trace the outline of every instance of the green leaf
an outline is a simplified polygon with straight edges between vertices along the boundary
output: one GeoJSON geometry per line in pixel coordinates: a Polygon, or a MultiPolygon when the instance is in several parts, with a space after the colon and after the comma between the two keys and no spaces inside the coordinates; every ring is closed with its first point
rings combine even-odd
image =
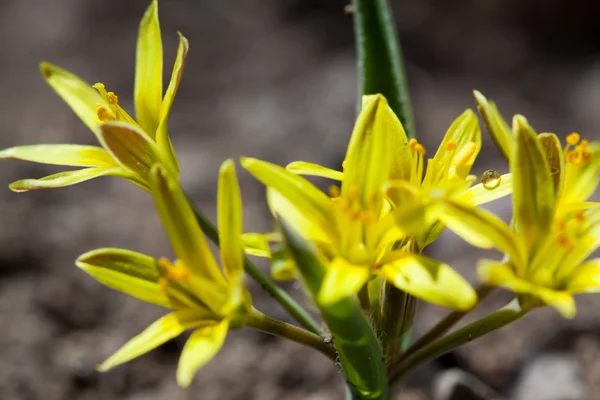
{"type": "Polygon", "coordinates": [[[355,38],[358,59],[359,103],[363,95],[382,94],[388,101],[391,108],[399,118],[409,138],[415,137],[415,130],[410,97],[400,46],[393,17],[388,0],[353,0],[355,38]]]}

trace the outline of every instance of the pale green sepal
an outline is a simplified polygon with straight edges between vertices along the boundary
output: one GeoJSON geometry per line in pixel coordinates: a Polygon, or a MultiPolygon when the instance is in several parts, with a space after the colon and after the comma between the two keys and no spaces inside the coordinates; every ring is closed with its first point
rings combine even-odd
{"type": "Polygon", "coordinates": [[[553,184],[555,198],[555,202],[559,198],[562,192],[562,187],[564,180],[565,162],[560,140],[554,133],[539,133],[538,138],[547,160],[553,184]]]}
{"type": "Polygon", "coordinates": [[[294,161],[296,162],[289,163],[286,167],[287,170],[295,174],[302,175],[323,177],[328,179],[340,181],[343,179],[343,173],[320,165],[318,164],[300,161],[294,161]]]}
{"type": "Polygon", "coordinates": [[[522,236],[523,240],[528,247],[533,246],[541,240],[543,236],[549,233],[555,205],[554,186],[546,156],[536,135],[524,117],[517,115],[514,119],[515,148],[510,164],[513,175],[513,204],[514,216],[518,229],[522,236]]]}
{"type": "Polygon", "coordinates": [[[242,236],[242,241],[245,253],[252,256],[264,257],[265,258],[270,258],[271,256],[268,240],[269,240],[268,235],[256,233],[244,233],[242,236]]]}
{"type": "Polygon", "coordinates": [[[319,292],[317,300],[322,305],[327,306],[337,302],[342,299],[355,295],[367,282],[370,274],[368,266],[360,266],[352,265],[342,258],[335,258],[327,267],[326,273],[319,292]]]}
{"type": "Polygon", "coordinates": [[[383,199],[382,187],[389,178],[393,162],[393,154],[390,150],[394,144],[394,136],[398,134],[394,129],[396,120],[383,95],[371,95],[363,97],[363,108],[357,119],[347,150],[341,192],[342,197],[348,201],[355,201],[357,195],[360,200],[362,210],[370,210],[376,213],[380,212],[383,199]]]}
{"type": "Polygon", "coordinates": [[[575,294],[580,293],[595,293],[600,292],[600,258],[596,258],[588,261],[578,266],[574,272],[566,279],[566,290],[571,293],[575,294]]]}
{"type": "Polygon", "coordinates": [[[48,62],[41,62],[40,67],[41,73],[46,81],[53,89],[69,106],[82,121],[87,126],[96,134],[96,127],[101,123],[98,119],[96,105],[99,104],[109,110],[109,106],[99,93],[88,83],[71,73],[48,62]]]}
{"type": "Polygon", "coordinates": [[[524,265],[525,259],[525,249],[513,231],[498,217],[494,214],[488,211],[479,209],[452,201],[448,200],[440,202],[441,213],[439,215],[440,219],[453,231],[474,246],[487,249],[495,247],[509,255],[511,259],[518,265],[524,265]]]}
{"type": "Polygon", "coordinates": [[[478,109],[482,116],[490,134],[496,145],[503,156],[508,160],[509,160],[512,154],[512,148],[514,140],[512,132],[508,124],[503,118],[496,107],[495,103],[488,101],[479,91],[475,90],[474,92],[475,99],[478,104],[478,109]]]}
{"type": "Polygon", "coordinates": [[[210,250],[187,199],[176,180],[161,164],[155,164],[152,168],[150,174],[150,186],[154,199],[156,208],[169,238],[175,254],[191,270],[196,274],[207,278],[219,283],[225,284],[223,276],[210,250]]]}
{"type": "Polygon", "coordinates": [[[147,181],[151,166],[162,161],[159,148],[147,135],[136,127],[130,124],[121,122],[108,122],[101,125],[99,129],[99,134],[102,145],[110,152],[123,168],[135,175],[142,181],[147,181]]]}
{"type": "Polygon", "coordinates": [[[158,13],[158,0],[153,0],[151,4],[147,9],[140,23],[136,52],[136,63],[134,93],[134,102],[137,119],[141,127],[154,140],[159,123],[162,98],[162,88],[163,52],[158,13]]]}
{"type": "Polygon", "coordinates": [[[5,159],[13,159],[52,165],[92,167],[118,167],[118,165],[107,151],[101,147],[70,144],[42,144],[38,145],[28,145],[9,148],[0,151],[0,158],[5,159]]]}
{"type": "MultiPolygon", "coordinates": [[[[333,205],[329,197],[319,190],[303,177],[294,174],[277,165],[256,159],[242,157],[241,162],[242,166],[267,187],[271,188],[284,198],[298,210],[301,215],[319,230],[326,232],[331,232],[331,216],[333,213],[333,205]]],[[[327,237],[330,235],[326,234],[323,236],[327,237]]]]}
{"type": "Polygon", "coordinates": [[[470,284],[448,265],[427,257],[407,253],[405,256],[383,266],[381,272],[383,276],[399,289],[425,301],[458,310],[469,310],[477,303],[477,296],[470,284]]]}
{"type": "Polygon", "coordinates": [[[184,388],[188,387],[191,383],[197,371],[215,356],[224,344],[229,327],[229,320],[224,320],[213,325],[206,326],[199,328],[193,332],[187,341],[181,353],[177,370],[177,383],[184,388]]]}
{"type": "Polygon", "coordinates": [[[76,265],[104,285],[144,301],[167,308],[171,308],[171,303],[158,283],[159,278],[157,261],[152,257],[125,249],[105,248],[91,251],[78,257],[76,261],[76,265]]]}
{"type": "Polygon", "coordinates": [[[501,198],[511,194],[513,189],[513,176],[511,172],[500,176],[500,182],[498,186],[494,188],[488,188],[482,183],[473,186],[466,190],[464,196],[464,200],[474,206],[482,205],[501,198]]]}
{"type": "Polygon", "coordinates": [[[219,172],[218,189],[218,221],[220,252],[223,270],[228,281],[231,282],[240,283],[243,275],[243,245],[242,238],[243,228],[242,203],[240,191],[233,160],[229,159],[222,164],[219,172]]]}
{"type": "Polygon", "coordinates": [[[104,372],[140,356],[154,349],[168,341],[178,336],[186,330],[207,324],[213,324],[214,322],[210,320],[206,320],[207,313],[198,309],[186,309],[173,312],[166,315],[157,320],[141,333],[130,340],[115,353],[105,361],[97,367],[97,371],[104,372]]]}
{"type": "Polygon", "coordinates": [[[23,192],[32,190],[63,187],[72,185],[86,181],[95,178],[103,176],[120,176],[130,179],[127,173],[120,167],[114,168],[105,168],[95,167],[93,168],[87,168],[78,170],[61,172],[38,179],[25,179],[14,182],[9,185],[10,190],[17,192],[23,192]]]}
{"type": "Polygon", "coordinates": [[[179,44],[170,82],[161,104],[159,126],[156,135],[156,141],[159,147],[166,154],[168,154],[172,164],[179,171],[178,161],[176,156],[170,139],[168,135],[168,122],[170,110],[179,87],[183,72],[185,60],[189,49],[189,45],[188,41],[182,34],[178,32],[179,40],[179,44]]]}

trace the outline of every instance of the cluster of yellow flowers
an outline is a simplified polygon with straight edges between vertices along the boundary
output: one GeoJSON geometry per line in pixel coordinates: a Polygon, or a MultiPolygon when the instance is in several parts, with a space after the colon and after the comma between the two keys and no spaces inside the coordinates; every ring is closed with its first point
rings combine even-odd
{"type": "MultiPolygon", "coordinates": [[[[434,156],[426,160],[427,150],[418,140],[408,138],[398,118],[381,95],[365,96],[351,137],[341,172],[299,160],[283,167],[253,158],[241,158],[241,165],[267,187],[267,203],[275,216],[290,226],[317,250],[317,256],[327,268],[316,299],[324,307],[348,298],[359,298],[364,310],[381,315],[383,284],[391,284],[402,292],[431,303],[463,311],[471,310],[478,302],[477,292],[451,266],[420,254],[426,246],[436,240],[446,226],[477,248],[497,248],[503,255],[502,260],[480,260],[478,270],[483,284],[514,290],[523,310],[550,304],[566,317],[575,316],[573,294],[600,291],[600,259],[586,260],[600,245],[600,204],[588,201],[598,185],[600,169],[600,144],[590,143],[573,132],[563,145],[554,133],[536,133],[523,116],[515,116],[510,128],[493,103],[475,91],[478,108],[493,139],[509,163],[510,173],[484,172],[480,184],[470,171],[481,148],[481,132],[476,114],[467,109],[450,126],[434,156]],[[512,193],[513,217],[510,224],[478,206],[512,193]],[[322,177],[340,182],[325,193],[302,175],[322,177]]],[[[0,151],[0,158],[11,158],[48,164],[83,167],[41,178],[20,180],[9,185],[15,191],[62,187],[102,176],[120,176],[151,193],[178,260],[172,262],[123,249],[100,249],[81,255],[75,263],[101,283],[140,299],[173,310],[123,346],[99,367],[103,371],[143,354],[188,329],[194,329],[182,352],[177,377],[182,386],[189,385],[196,371],[220,349],[230,328],[241,328],[258,315],[243,282],[244,254],[272,258],[272,275],[279,279],[296,279],[298,272],[280,231],[263,234],[242,232],[242,203],[233,160],[224,161],[220,171],[218,189],[218,233],[221,266],[216,262],[189,202],[179,185],[179,165],[168,134],[168,117],[182,74],[189,42],[181,35],[171,80],[164,95],[162,85],[162,47],[156,0],[152,2],[141,21],[137,48],[134,101],[136,120],[120,106],[117,95],[100,83],[92,85],[53,64],[42,63],[41,70],[45,80],[95,134],[102,147],[69,144],[19,146],[0,151]]]]}

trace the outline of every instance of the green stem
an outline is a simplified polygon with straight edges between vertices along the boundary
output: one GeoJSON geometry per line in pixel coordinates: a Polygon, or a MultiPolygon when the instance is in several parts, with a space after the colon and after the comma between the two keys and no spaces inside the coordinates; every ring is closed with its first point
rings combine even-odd
{"type": "MultiPolygon", "coordinates": [[[[413,344],[402,356],[401,360],[405,359],[435,340],[442,336],[452,328],[455,324],[472,310],[466,311],[456,311],[452,312],[439,322],[413,344]]],[[[490,286],[482,285],[476,291],[478,298],[478,303],[480,302],[492,293],[495,288],[490,286]]]]}
{"type": "MultiPolygon", "coordinates": [[[[271,295],[290,315],[306,328],[313,333],[319,335],[322,333],[319,325],[302,306],[285,291],[273,281],[261,270],[246,257],[244,257],[244,269],[261,287],[265,291],[271,295]]],[[[196,206],[191,198],[187,196],[189,203],[204,234],[214,243],[219,247],[219,237],[217,229],[212,223],[196,206]]]]}
{"type": "Polygon", "coordinates": [[[272,335],[279,336],[304,345],[317,350],[330,359],[335,362],[337,357],[336,349],[330,344],[326,343],[322,337],[298,327],[270,317],[262,313],[253,308],[245,324],[250,327],[272,335]]]}
{"type": "Polygon", "coordinates": [[[398,289],[389,282],[385,281],[383,285],[382,294],[382,324],[380,328],[384,334],[382,341],[387,365],[392,365],[397,359],[402,349],[402,343],[406,341],[406,337],[412,327],[414,318],[415,304],[414,298],[410,295],[398,289]]]}
{"type": "Polygon", "coordinates": [[[523,317],[530,310],[522,309],[516,299],[505,307],[483,318],[431,343],[417,351],[392,368],[390,375],[390,382],[395,382],[400,380],[415,369],[420,366],[448,352],[473,340],[484,335],[500,328],[523,317]]]}
{"type": "Polygon", "coordinates": [[[386,97],[390,106],[399,118],[409,138],[415,137],[415,128],[409,91],[402,54],[392,13],[388,0],[353,0],[354,12],[354,25],[358,66],[359,97],[358,102],[359,110],[362,95],[375,94],[380,93],[386,97]]]}

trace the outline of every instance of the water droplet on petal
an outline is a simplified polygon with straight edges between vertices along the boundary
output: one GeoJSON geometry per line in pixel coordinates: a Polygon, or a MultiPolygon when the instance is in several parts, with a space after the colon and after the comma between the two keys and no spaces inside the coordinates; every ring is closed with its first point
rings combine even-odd
{"type": "Polygon", "coordinates": [[[481,181],[485,189],[490,190],[492,190],[498,187],[501,183],[501,176],[497,171],[493,170],[486,170],[482,175],[481,181]]]}

